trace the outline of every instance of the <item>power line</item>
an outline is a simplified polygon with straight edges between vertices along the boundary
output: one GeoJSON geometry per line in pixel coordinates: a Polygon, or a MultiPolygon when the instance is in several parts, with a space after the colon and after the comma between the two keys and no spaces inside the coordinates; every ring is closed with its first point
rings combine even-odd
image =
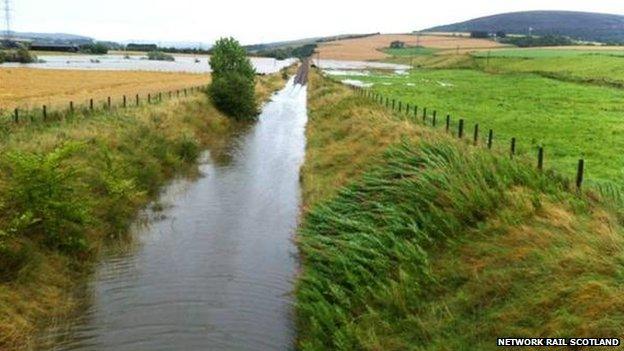
{"type": "Polygon", "coordinates": [[[9,42],[12,38],[11,23],[11,0],[4,0],[4,5],[5,25],[6,25],[4,39],[9,42]]]}

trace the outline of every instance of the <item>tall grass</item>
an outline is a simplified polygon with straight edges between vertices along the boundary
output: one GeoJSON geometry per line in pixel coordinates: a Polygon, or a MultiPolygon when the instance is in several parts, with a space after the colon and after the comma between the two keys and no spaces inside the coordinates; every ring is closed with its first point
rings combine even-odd
{"type": "MultiPolygon", "coordinates": [[[[497,336],[551,336],[555,337],[620,335],[624,329],[624,301],[620,273],[624,256],[620,208],[606,190],[578,195],[565,180],[480,148],[469,148],[440,134],[419,139],[409,136],[390,148],[381,161],[376,161],[367,172],[355,177],[355,181],[315,203],[303,219],[298,240],[303,259],[303,267],[296,293],[299,331],[299,347],[303,350],[495,350],[497,336]]],[[[335,85],[313,80],[310,106],[322,106],[337,95],[321,95],[335,85]]],[[[323,120],[312,120],[308,132],[315,139],[330,132],[323,127],[323,120]]],[[[353,106],[342,101],[332,101],[343,114],[354,113],[353,106]]],[[[332,141],[325,145],[309,144],[312,149],[332,149],[332,141]]],[[[335,158],[336,168],[349,167],[348,162],[335,158]]],[[[310,168],[304,168],[304,172],[316,172],[310,168]]],[[[319,117],[313,109],[311,118],[319,117]]]]}

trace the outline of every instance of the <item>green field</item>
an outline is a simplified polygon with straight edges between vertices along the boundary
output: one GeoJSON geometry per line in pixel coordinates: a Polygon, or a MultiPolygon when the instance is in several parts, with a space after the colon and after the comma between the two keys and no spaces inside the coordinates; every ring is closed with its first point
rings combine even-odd
{"type": "Polygon", "coordinates": [[[624,113],[624,90],[555,80],[532,74],[517,73],[501,74],[492,74],[467,69],[439,70],[420,69],[411,71],[408,75],[377,75],[366,77],[343,77],[372,83],[375,92],[410,104],[428,108],[429,114],[436,109],[440,120],[451,113],[455,131],[458,118],[466,119],[466,134],[471,136],[474,124],[479,122],[482,139],[489,128],[493,129],[495,137],[494,145],[508,149],[511,137],[517,138],[518,152],[533,155],[539,146],[545,147],[546,165],[569,175],[573,174],[579,158],[586,159],[588,179],[595,181],[612,180],[622,183],[622,174],[624,170],[624,146],[622,117],[624,113]]]}
{"type": "Polygon", "coordinates": [[[499,57],[522,58],[541,58],[564,57],[595,56],[595,55],[606,56],[624,56],[624,50],[602,50],[580,49],[544,49],[540,48],[536,49],[516,49],[508,49],[500,50],[482,51],[472,54],[477,57],[499,57]]]}

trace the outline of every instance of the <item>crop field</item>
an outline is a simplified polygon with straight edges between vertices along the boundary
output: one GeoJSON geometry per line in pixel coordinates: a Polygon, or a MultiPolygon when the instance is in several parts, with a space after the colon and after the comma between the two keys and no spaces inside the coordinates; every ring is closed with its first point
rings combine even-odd
{"type": "Polygon", "coordinates": [[[382,34],[368,37],[335,41],[324,43],[319,46],[318,50],[322,59],[355,60],[381,60],[391,56],[381,50],[388,49],[393,41],[402,41],[408,46],[420,46],[431,49],[447,50],[452,51],[457,50],[499,48],[505,46],[490,40],[467,38],[459,36],[448,36],[426,35],[419,36],[408,34],[382,34]]]}
{"type": "Polygon", "coordinates": [[[0,72],[0,112],[17,108],[23,109],[38,108],[45,104],[52,108],[59,107],[67,107],[68,102],[73,100],[77,104],[84,104],[92,98],[99,102],[106,100],[109,95],[116,101],[120,100],[124,94],[131,96],[138,94],[144,95],[148,93],[186,88],[191,86],[206,85],[209,81],[209,75],[180,73],[150,72],[89,71],[83,70],[47,70],[23,68],[2,68],[0,72]]]}
{"type": "Polygon", "coordinates": [[[422,107],[428,107],[429,117],[433,110],[437,110],[438,120],[442,121],[448,112],[452,117],[454,131],[457,127],[457,120],[462,117],[466,122],[466,133],[470,138],[475,123],[479,123],[482,137],[487,133],[488,129],[494,129],[494,144],[502,148],[509,148],[511,137],[516,137],[518,141],[518,152],[535,156],[539,145],[545,148],[546,167],[552,167],[569,176],[574,174],[576,163],[581,156],[586,159],[588,179],[596,181],[613,180],[621,184],[624,170],[624,141],[622,137],[624,130],[621,119],[624,114],[624,90],[555,80],[532,74],[491,74],[474,70],[457,69],[451,70],[422,70],[412,70],[408,75],[382,75],[342,77],[338,79],[356,79],[373,84],[373,90],[385,96],[420,106],[419,119],[422,114],[422,107]]]}

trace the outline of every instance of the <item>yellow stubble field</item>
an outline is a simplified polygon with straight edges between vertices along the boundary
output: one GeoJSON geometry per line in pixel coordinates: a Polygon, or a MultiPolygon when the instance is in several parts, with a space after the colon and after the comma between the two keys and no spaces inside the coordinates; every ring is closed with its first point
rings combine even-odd
{"type": "Polygon", "coordinates": [[[26,68],[0,68],[0,112],[16,108],[25,109],[41,108],[44,104],[52,109],[59,108],[66,108],[71,100],[77,105],[84,105],[92,98],[100,105],[110,96],[114,103],[119,103],[126,94],[130,100],[136,94],[140,94],[144,98],[147,94],[181,89],[208,84],[210,80],[210,75],[204,74],[136,71],[98,71],[76,70],[50,70],[26,68]]]}
{"type": "Polygon", "coordinates": [[[408,46],[414,46],[418,45],[423,47],[442,50],[446,50],[450,52],[458,51],[463,52],[467,50],[478,50],[499,48],[507,46],[491,40],[470,38],[465,36],[437,35],[422,35],[418,36],[413,34],[381,34],[372,36],[360,38],[340,40],[322,43],[317,50],[322,59],[349,60],[382,60],[391,56],[381,51],[381,50],[389,47],[393,41],[402,41],[408,46]]]}

